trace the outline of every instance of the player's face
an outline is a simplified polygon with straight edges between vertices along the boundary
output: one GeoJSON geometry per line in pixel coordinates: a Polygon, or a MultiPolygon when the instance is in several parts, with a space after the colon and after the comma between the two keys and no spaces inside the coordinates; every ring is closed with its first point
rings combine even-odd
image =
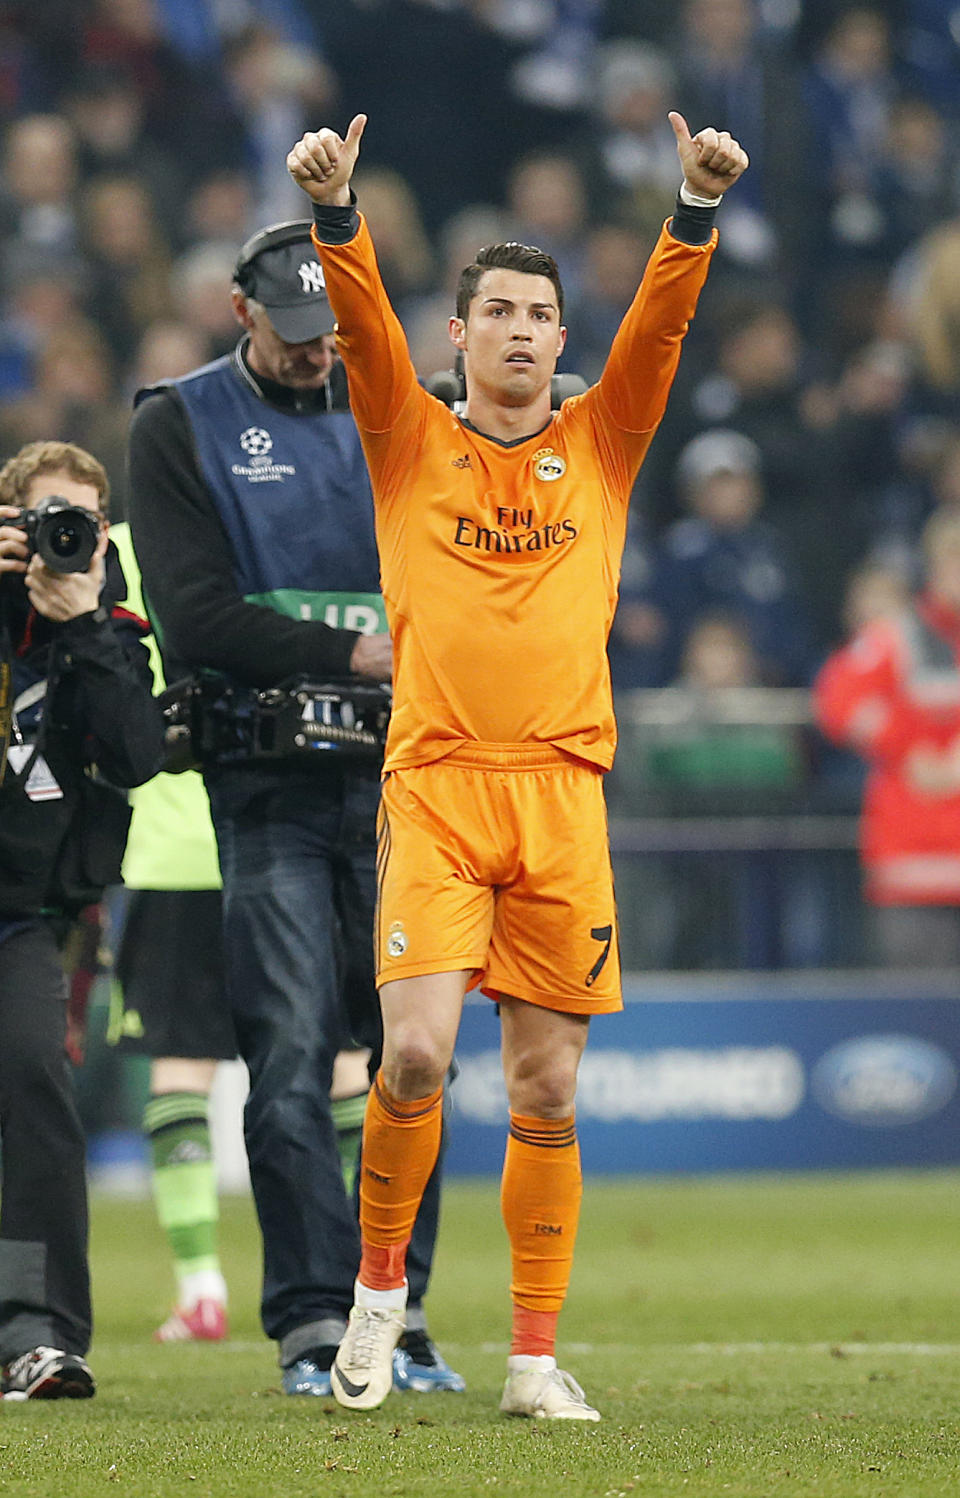
{"type": "Polygon", "coordinates": [[[336,354],[334,334],[330,333],[304,343],[289,343],[280,338],[264,310],[260,309],[250,313],[248,357],[253,371],[283,385],[298,389],[317,389],[329,378],[336,354]]]}
{"type": "Polygon", "coordinates": [[[480,388],[503,404],[520,407],[532,403],[548,386],[567,335],[560,323],[555,289],[550,278],[498,267],[484,272],[470,305],[467,321],[451,318],[450,331],[454,342],[464,353],[467,388],[480,388]]]}

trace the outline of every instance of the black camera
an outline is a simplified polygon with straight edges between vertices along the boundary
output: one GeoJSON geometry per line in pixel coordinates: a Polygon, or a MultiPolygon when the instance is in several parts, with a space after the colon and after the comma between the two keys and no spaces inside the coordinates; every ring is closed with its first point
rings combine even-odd
{"type": "Polygon", "coordinates": [[[100,536],[100,518],[85,508],[72,505],[62,496],[50,495],[33,507],[21,509],[19,515],[2,523],[24,530],[30,554],[36,553],[51,571],[64,574],[87,572],[100,536]]]}

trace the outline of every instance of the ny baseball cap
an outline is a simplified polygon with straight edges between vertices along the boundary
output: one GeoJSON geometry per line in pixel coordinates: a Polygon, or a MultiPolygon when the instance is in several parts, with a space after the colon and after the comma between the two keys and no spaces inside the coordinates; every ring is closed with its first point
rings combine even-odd
{"type": "Polygon", "coordinates": [[[241,249],[236,265],[235,278],[242,291],[263,304],[275,330],[285,342],[302,343],[332,332],[335,325],[335,318],[326,293],[322,269],[310,238],[311,221],[298,221],[270,226],[252,237],[241,249]]]}

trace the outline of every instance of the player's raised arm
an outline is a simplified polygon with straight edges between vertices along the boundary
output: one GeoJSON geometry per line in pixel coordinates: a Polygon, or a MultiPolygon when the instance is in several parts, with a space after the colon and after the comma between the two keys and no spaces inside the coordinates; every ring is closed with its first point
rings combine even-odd
{"type": "MultiPolygon", "coordinates": [[[[406,407],[409,426],[418,385],[404,333],[382,285],[370,236],[350,187],[367,120],[366,114],[356,114],[343,137],[331,127],[305,133],[285,158],[291,176],[313,202],[313,243],[323,267],[327,293],[337,320],[337,346],[349,375],[351,408],[365,441],[373,434],[393,434],[406,407]]],[[[367,465],[378,461],[367,444],[367,465]]],[[[378,442],[378,451],[390,446],[387,440],[378,442]]]]}
{"type": "Polygon", "coordinates": [[[678,154],[684,175],[684,185],[691,195],[718,200],[739,178],[750,164],[747,153],[729,133],[708,127],[691,136],[686,120],[679,112],[672,111],[667,115],[676,136],[678,154]]]}
{"type": "Polygon", "coordinates": [[[307,132],[288,154],[286,161],[288,171],[295,182],[305,191],[315,204],[346,207],[350,204],[350,183],[359,153],[361,140],[368,116],[359,113],[351,121],[344,139],[333,128],[324,128],[316,132],[307,132]]]}
{"type": "Polygon", "coordinates": [[[693,136],[683,116],[673,110],[668,116],[675,134],[683,178],[674,212],[651,256],[638,292],[619,329],[599,383],[603,408],[622,433],[649,439],[661,419],[680,358],[681,347],[708,270],[716,238],[713,222],[724,193],[740,178],[749,165],[747,153],[728,132],[706,127],[693,136]]]}

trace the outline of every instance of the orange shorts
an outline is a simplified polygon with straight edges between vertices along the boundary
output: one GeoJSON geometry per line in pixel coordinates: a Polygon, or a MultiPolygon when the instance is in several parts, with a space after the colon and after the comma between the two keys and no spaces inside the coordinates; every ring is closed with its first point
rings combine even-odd
{"type": "Polygon", "coordinates": [[[378,829],[378,902],[375,934],[378,982],[448,971],[473,970],[473,982],[494,1000],[504,993],[552,1009],[585,1014],[616,1011],[622,1007],[616,916],[601,773],[548,746],[463,746],[440,761],[390,772],[384,779],[378,829]]]}

